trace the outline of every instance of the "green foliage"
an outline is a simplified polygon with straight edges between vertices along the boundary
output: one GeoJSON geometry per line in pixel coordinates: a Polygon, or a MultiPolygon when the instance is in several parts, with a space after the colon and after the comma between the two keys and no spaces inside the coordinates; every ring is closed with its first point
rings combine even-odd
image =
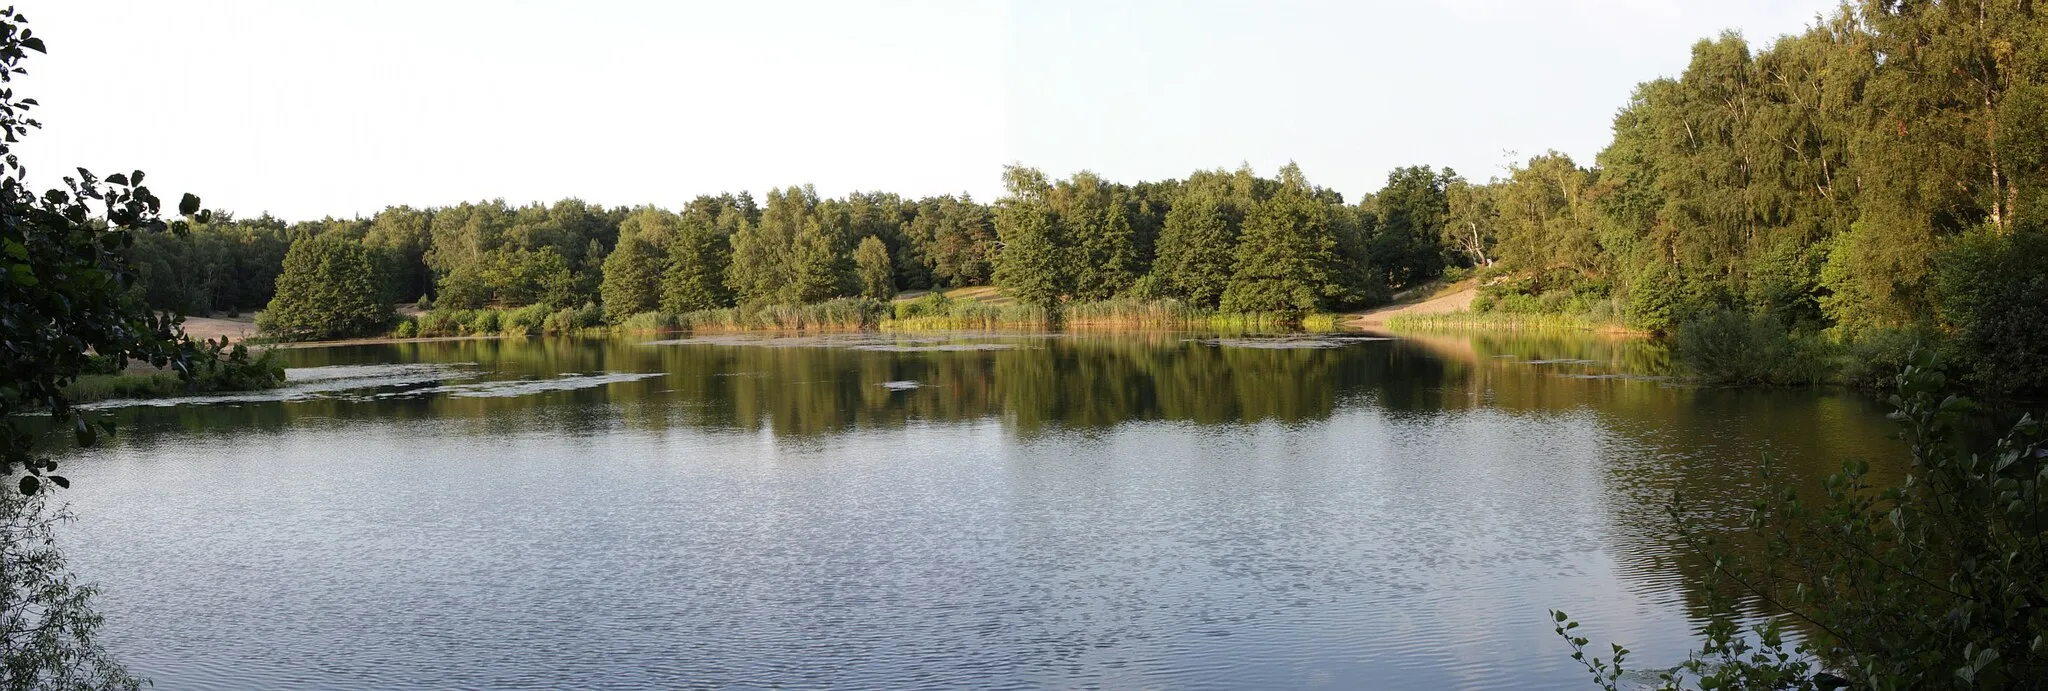
{"type": "Polygon", "coordinates": [[[1014,167],[1005,169],[1010,194],[998,203],[996,226],[1001,249],[994,260],[993,281],[1008,294],[1025,303],[1051,311],[1071,292],[1073,267],[1067,241],[1061,232],[1061,221],[1050,201],[1051,187],[1037,170],[1014,167]]]}
{"type": "Polygon", "coordinates": [[[267,216],[241,222],[222,211],[215,211],[208,223],[193,223],[188,234],[152,233],[137,235],[126,253],[137,269],[137,290],[148,307],[183,314],[203,315],[216,311],[233,311],[258,309],[271,299],[283,257],[292,242],[283,222],[267,216]]]}
{"type": "Polygon", "coordinates": [[[886,301],[896,296],[895,268],[887,248],[881,240],[874,236],[866,236],[860,243],[854,255],[860,297],[886,301]]]}
{"type": "MultiPolygon", "coordinates": [[[[1947,381],[1922,358],[1897,376],[1892,415],[1914,459],[1914,474],[1900,487],[1876,487],[1868,481],[1868,464],[1853,461],[1824,483],[1825,502],[1810,504],[1766,462],[1762,476],[1768,488],[1737,533],[1725,537],[1703,526],[1679,496],[1669,510],[1682,539],[1715,564],[1708,593],[1728,584],[1784,613],[1744,637],[1735,622],[1742,616],[1731,598],[1716,594],[1702,649],[1685,665],[1665,676],[1664,688],[1819,688],[1821,684],[1880,689],[2038,688],[2048,674],[2048,557],[2047,451],[2042,424],[2025,415],[1998,440],[1972,444],[1964,429],[1969,400],[1944,393],[1947,381]],[[1789,619],[1808,635],[1795,644],[1782,633],[1789,619]],[[1834,674],[1810,674],[1817,664],[1834,674]]],[[[1624,673],[1618,660],[1588,662],[1597,682],[1613,689],[1624,673]]],[[[1554,614],[1577,659],[1588,640],[1573,634],[1566,615],[1554,614]]]]}
{"type": "Polygon", "coordinates": [[[988,284],[992,279],[991,259],[996,241],[993,219],[987,209],[963,194],[960,198],[945,196],[920,201],[913,219],[905,226],[909,247],[909,261],[898,263],[914,266],[916,271],[930,276],[930,287],[962,287],[988,284]]]}
{"type": "Polygon", "coordinates": [[[71,517],[61,509],[50,509],[46,495],[24,496],[11,492],[0,492],[0,563],[7,567],[0,570],[0,686],[9,689],[139,689],[145,682],[114,661],[97,638],[104,619],[90,606],[97,589],[78,582],[55,543],[53,525],[71,517]]]}
{"type": "Polygon", "coordinates": [[[995,305],[971,299],[951,299],[936,291],[914,300],[895,303],[894,318],[881,322],[878,326],[883,329],[898,330],[993,329],[1004,328],[1043,328],[1053,323],[1053,315],[1043,308],[1022,303],[995,305]]]}
{"type": "MultiPolygon", "coordinates": [[[[538,303],[503,312],[497,319],[497,330],[508,335],[529,335],[540,333],[543,329],[546,318],[552,313],[547,305],[538,303]]],[[[489,333],[485,330],[478,329],[478,333],[489,333]]]]}
{"type": "MultiPolygon", "coordinates": [[[[727,288],[726,277],[731,269],[734,234],[748,226],[747,211],[733,203],[718,203],[716,213],[707,208],[694,210],[681,218],[678,233],[667,244],[668,261],[661,279],[659,310],[676,313],[729,307],[734,303],[734,294],[727,288]]],[[[714,205],[707,203],[700,206],[709,207],[714,205]]]]}
{"type": "Polygon", "coordinates": [[[1981,389],[2003,393],[2021,391],[2048,391],[2048,233],[2024,230],[2004,235],[1991,228],[1958,236],[1938,258],[1934,290],[1938,319],[1948,334],[1957,359],[1968,364],[1970,380],[1981,389]]]}
{"type": "Polygon", "coordinates": [[[201,341],[189,360],[190,368],[184,375],[174,372],[131,373],[115,370],[82,375],[64,388],[64,395],[73,404],[120,398],[156,398],[187,394],[262,390],[276,388],[286,383],[285,367],[272,350],[253,355],[245,345],[231,344],[223,338],[217,341],[201,341]]]}
{"type": "Polygon", "coordinates": [[[612,323],[622,322],[627,316],[655,309],[659,305],[660,269],[664,259],[652,243],[637,237],[622,238],[620,245],[605,259],[603,278],[600,290],[605,318],[612,323]]]}
{"type": "MultiPolygon", "coordinates": [[[[601,323],[603,315],[595,303],[587,303],[579,308],[564,308],[550,313],[542,322],[540,329],[542,333],[559,334],[569,334],[596,327],[601,323]]],[[[481,332],[489,329],[480,329],[481,332]]]]}
{"type": "Polygon", "coordinates": [[[739,226],[731,237],[732,255],[725,281],[740,303],[753,305],[796,304],[825,300],[849,294],[852,284],[851,239],[838,235],[851,221],[839,207],[822,205],[813,189],[793,187],[783,190],[771,190],[759,222],[739,226]]]}
{"type": "Polygon", "coordinates": [[[259,331],[276,339],[290,341],[348,338],[382,333],[391,321],[392,305],[376,254],[355,240],[337,235],[328,234],[298,239],[286,255],[282,272],[278,278],[276,295],[258,320],[259,331]]]}
{"type": "Polygon", "coordinates": [[[232,344],[225,338],[214,341],[200,341],[198,352],[191,358],[189,375],[183,378],[188,391],[197,392],[251,391],[280,387],[286,382],[285,367],[274,351],[266,350],[254,356],[244,344],[232,344]]]}
{"type": "Polygon", "coordinates": [[[1284,173],[1291,173],[1279,192],[1258,204],[1245,221],[1236,254],[1236,266],[1218,305],[1223,312],[1301,314],[1317,310],[1339,291],[1334,287],[1337,239],[1330,220],[1331,209],[1315,199],[1296,168],[1291,166],[1284,173]]]}
{"type": "Polygon", "coordinates": [[[1678,359],[1698,380],[1716,384],[1767,385],[1806,385],[1832,381],[1838,366],[1838,347],[1819,334],[1791,330],[1778,318],[1768,315],[1723,310],[1710,313],[1683,324],[1678,330],[1672,346],[1678,359]]]}
{"type": "Polygon", "coordinates": [[[1152,271],[1162,294],[1179,297],[1196,306],[1210,308],[1218,307],[1234,273],[1241,220],[1235,208],[1207,192],[1191,191],[1182,197],[1167,214],[1158,246],[1158,257],[1152,271]]]}
{"type": "Polygon", "coordinates": [[[1380,221],[1371,239],[1371,253],[1385,274],[1387,283],[1400,287],[1411,287],[1437,277],[1446,265],[1446,253],[1443,243],[1444,230],[1450,215],[1448,189],[1457,176],[1447,168],[1439,174],[1426,165],[1396,169],[1389,176],[1387,184],[1368,201],[1380,221]]]}

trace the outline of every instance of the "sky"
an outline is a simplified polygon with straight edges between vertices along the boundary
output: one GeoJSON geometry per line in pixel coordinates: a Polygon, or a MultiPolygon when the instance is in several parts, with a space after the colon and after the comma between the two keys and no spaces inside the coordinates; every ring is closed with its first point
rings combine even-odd
{"type": "Polygon", "coordinates": [[[514,204],[574,197],[608,205],[679,206],[697,195],[811,183],[825,196],[879,189],[913,197],[966,192],[986,202],[1000,195],[1002,166],[1018,162],[1059,178],[1086,169],[1116,181],[1156,180],[1247,164],[1265,175],[1294,160],[1312,181],[1355,199],[1380,187],[1394,167],[1446,165],[1475,180],[1502,174],[1507,164],[1554,148],[1587,165],[1609,139],[1611,120],[1638,82],[1681,73],[1695,41],[1734,29],[1758,46],[1807,26],[1835,0],[1411,0],[1402,1],[1152,0],[609,2],[16,0],[50,54],[31,57],[16,92],[44,104],[33,114],[46,125],[17,149],[40,187],[81,165],[101,175],[140,168],[160,198],[195,192],[212,208],[298,220],[369,215],[389,205],[435,206],[500,197],[514,204]]]}

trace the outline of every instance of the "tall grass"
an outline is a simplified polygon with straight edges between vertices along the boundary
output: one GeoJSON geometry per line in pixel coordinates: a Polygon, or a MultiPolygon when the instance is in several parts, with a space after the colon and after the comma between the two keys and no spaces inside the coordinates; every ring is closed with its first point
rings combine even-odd
{"type": "Polygon", "coordinates": [[[1214,315],[1210,312],[1174,299],[1144,300],[1125,298],[1117,298],[1096,302],[1070,303],[1062,308],[1063,323],[1073,325],[1160,326],[1187,326],[1206,321],[1214,315]]]}
{"type": "Polygon", "coordinates": [[[886,303],[866,298],[841,298],[813,304],[752,306],[697,311],[674,315],[666,318],[657,317],[645,319],[641,323],[664,323],[678,329],[700,331],[783,330],[855,330],[876,327],[884,320],[889,308],[886,303]]]}
{"type": "Polygon", "coordinates": [[[165,397],[185,392],[185,384],[177,374],[168,372],[155,372],[143,374],[118,373],[112,374],[92,374],[80,376],[63,389],[65,397],[74,404],[116,399],[165,397]]]}
{"type": "Polygon", "coordinates": [[[1303,330],[1312,331],[1329,331],[1338,329],[1339,315],[1325,313],[1316,313],[1301,315],[1277,313],[1224,313],[1199,308],[1174,299],[1142,300],[1120,298],[1096,302],[1072,303],[1063,307],[1063,323],[1074,327],[1147,328],[1204,328],[1242,332],[1303,330]]]}
{"type": "Polygon", "coordinates": [[[916,300],[895,303],[892,318],[882,321],[879,328],[898,331],[1023,328],[1044,328],[1052,323],[1052,315],[1040,307],[1019,303],[997,305],[970,299],[953,299],[939,292],[932,292],[916,300]]]}

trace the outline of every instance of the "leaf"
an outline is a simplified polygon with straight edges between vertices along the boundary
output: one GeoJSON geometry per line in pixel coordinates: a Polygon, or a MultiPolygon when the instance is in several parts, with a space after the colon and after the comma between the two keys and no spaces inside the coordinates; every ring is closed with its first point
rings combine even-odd
{"type": "Polygon", "coordinates": [[[24,495],[35,495],[39,489],[40,485],[38,478],[32,475],[25,475],[19,481],[18,486],[20,493],[24,495]]]}
{"type": "Polygon", "coordinates": [[[193,216],[199,213],[201,205],[201,199],[197,196],[188,192],[183,194],[179,206],[179,214],[186,216],[193,216]]]}
{"type": "Polygon", "coordinates": [[[67,477],[55,475],[51,475],[46,478],[59,487],[67,489],[71,486],[67,477]]]}

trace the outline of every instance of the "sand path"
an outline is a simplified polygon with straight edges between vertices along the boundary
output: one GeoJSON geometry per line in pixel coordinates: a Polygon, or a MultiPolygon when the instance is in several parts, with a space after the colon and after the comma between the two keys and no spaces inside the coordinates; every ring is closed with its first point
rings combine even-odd
{"type": "Polygon", "coordinates": [[[1368,329],[1383,328],[1387,320],[1395,316],[1413,314],[1438,314],[1468,310],[1477,293],[1477,286],[1470,283],[1462,283],[1448,287],[1425,300],[1386,306],[1355,315],[1345,321],[1346,326],[1368,329]]]}

